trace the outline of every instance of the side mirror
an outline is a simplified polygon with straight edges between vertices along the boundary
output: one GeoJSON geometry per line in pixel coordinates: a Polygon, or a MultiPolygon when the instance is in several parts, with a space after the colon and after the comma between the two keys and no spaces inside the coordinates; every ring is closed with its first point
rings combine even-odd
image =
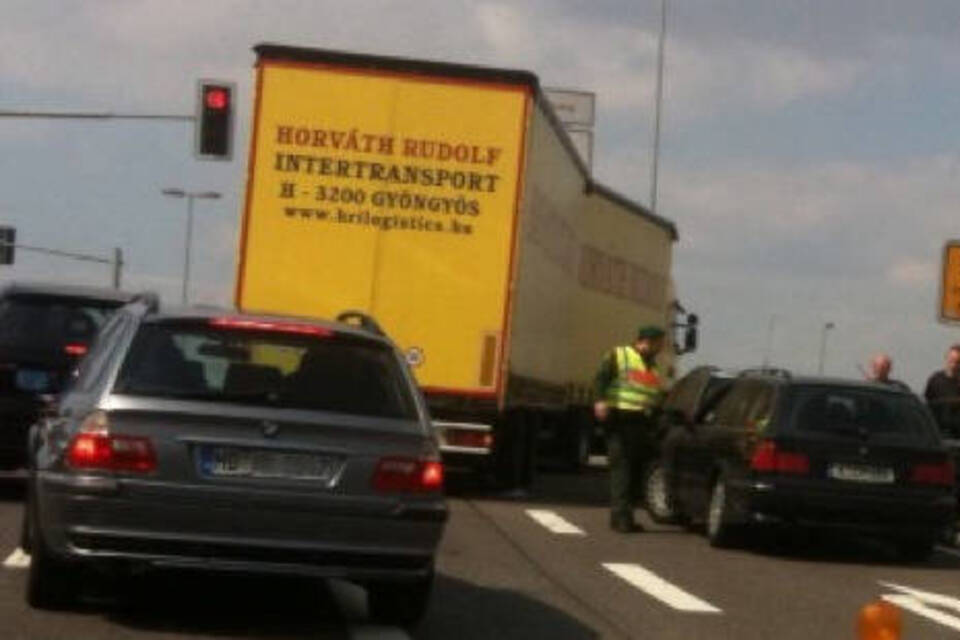
{"type": "Polygon", "coordinates": [[[684,353],[690,353],[696,350],[698,346],[699,322],[698,316],[695,314],[689,314],[687,320],[687,326],[684,337],[684,353]]]}

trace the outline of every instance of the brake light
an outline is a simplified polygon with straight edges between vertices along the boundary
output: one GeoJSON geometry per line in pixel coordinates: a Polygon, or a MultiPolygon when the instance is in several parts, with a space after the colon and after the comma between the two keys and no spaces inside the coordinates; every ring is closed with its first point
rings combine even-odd
{"type": "Polygon", "coordinates": [[[755,450],[751,460],[751,469],[758,472],[767,473],[797,474],[801,475],[809,473],[810,467],[809,457],[805,454],[792,452],[786,452],[779,449],[775,442],[767,440],[760,443],[755,450]]]}
{"type": "Polygon", "coordinates": [[[423,492],[442,491],[444,482],[444,470],[441,462],[432,460],[420,460],[409,458],[386,458],[379,461],[373,479],[373,486],[377,491],[386,492],[423,492]]]}
{"type": "Polygon", "coordinates": [[[209,325],[214,327],[232,329],[273,332],[324,337],[332,337],[335,333],[327,328],[306,324],[277,321],[266,321],[232,317],[220,317],[209,320],[209,325]]]}
{"type": "Polygon", "coordinates": [[[910,483],[943,486],[953,486],[955,479],[955,467],[952,461],[948,460],[940,463],[928,463],[915,465],[912,470],[910,476],[910,483]]]}
{"type": "Polygon", "coordinates": [[[484,431],[448,429],[444,433],[444,437],[448,445],[453,446],[476,448],[489,449],[493,446],[493,433],[484,431]]]}
{"type": "Polygon", "coordinates": [[[154,471],[157,465],[156,457],[151,442],[148,438],[109,433],[107,415],[102,412],[94,412],[83,421],[78,432],[71,441],[66,452],[66,465],[75,469],[146,473],[154,471]]]}
{"type": "Polygon", "coordinates": [[[88,351],[88,345],[81,343],[69,343],[64,346],[64,350],[67,355],[75,357],[81,357],[85,355],[88,351]]]}

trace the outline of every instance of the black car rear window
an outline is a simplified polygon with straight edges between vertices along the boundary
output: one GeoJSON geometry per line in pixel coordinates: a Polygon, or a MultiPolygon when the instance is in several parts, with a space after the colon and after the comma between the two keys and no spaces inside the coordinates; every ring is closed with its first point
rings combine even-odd
{"type": "Polygon", "coordinates": [[[382,343],[333,333],[317,335],[293,331],[222,327],[205,322],[167,323],[147,323],[140,328],[126,356],[114,388],[114,392],[142,396],[223,402],[291,409],[324,411],[389,418],[412,419],[416,417],[415,405],[399,363],[392,349],[382,343]]]}
{"type": "Polygon", "coordinates": [[[118,308],[119,303],[81,298],[36,295],[17,295],[0,298],[0,347],[39,350],[61,350],[65,344],[74,343],[88,344],[112,312],[118,308]]]}
{"type": "Polygon", "coordinates": [[[841,437],[884,438],[920,442],[929,442],[935,438],[936,428],[928,412],[919,400],[912,395],[863,389],[822,386],[797,387],[793,390],[790,415],[790,423],[795,430],[841,437]]]}

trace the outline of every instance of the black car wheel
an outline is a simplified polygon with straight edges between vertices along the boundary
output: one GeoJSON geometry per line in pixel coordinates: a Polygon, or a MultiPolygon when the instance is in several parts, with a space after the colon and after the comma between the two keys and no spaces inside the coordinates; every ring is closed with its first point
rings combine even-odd
{"type": "Polygon", "coordinates": [[[895,543],[899,557],[906,562],[922,562],[927,560],[932,554],[935,548],[935,540],[932,537],[926,538],[899,540],[895,543]]]}
{"type": "Polygon", "coordinates": [[[427,577],[414,583],[400,582],[376,583],[367,585],[368,603],[369,614],[371,619],[381,624],[401,626],[408,629],[416,626],[425,614],[428,605],[433,582],[433,573],[427,577]]]}
{"type": "Polygon", "coordinates": [[[730,521],[730,511],[725,478],[721,475],[714,481],[706,516],[706,534],[711,545],[720,548],[729,547],[735,544],[738,533],[735,526],[730,521]]]}
{"type": "Polygon", "coordinates": [[[75,602],[79,591],[79,583],[76,573],[76,569],[52,556],[37,528],[35,516],[31,515],[27,523],[28,531],[27,535],[31,549],[31,559],[27,581],[26,598],[28,604],[33,608],[55,610],[67,608],[75,602]]]}
{"type": "Polygon", "coordinates": [[[661,461],[655,459],[647,468],[644,479],[645,501],[647,511],[653,521],[662,524],[675,524],[678,520],[671,489],[668,483],[664,467],[661,461]]]}

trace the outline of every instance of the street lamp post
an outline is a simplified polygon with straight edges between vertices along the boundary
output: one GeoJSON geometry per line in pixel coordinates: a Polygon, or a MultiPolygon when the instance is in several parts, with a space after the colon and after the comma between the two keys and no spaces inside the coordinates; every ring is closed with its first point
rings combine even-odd
{"type": "Polygon", "coordinates": [[[217,199],[221,197],[221,193],[212,191],[200,192],[188,192],[182,189],[167,188],[162,190],[163,195],[178,198],[187,198],[187,219],[182,291],[182,302],[185,306],[188,302],[188,288],[191,258],[192,235],[193,221],[193,204],[195,199],[217,199]]]}
{"type": "Polygon", "coordinates": [[[824,369],[828,332],[836,327],[833,322],[826,322],[823,326],[821,332],[821,338],[818,371],[820,375],[824,375],[824,369]]]}

